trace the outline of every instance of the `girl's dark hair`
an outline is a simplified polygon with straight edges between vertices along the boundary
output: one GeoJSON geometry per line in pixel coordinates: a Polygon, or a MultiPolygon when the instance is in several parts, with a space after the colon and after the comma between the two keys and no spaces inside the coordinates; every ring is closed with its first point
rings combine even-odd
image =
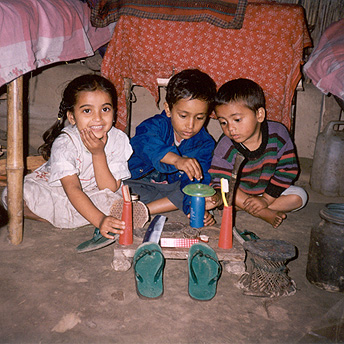
{"type": "Polygon", "coordinates": [[[216,85],[213,79],[207,74],[197,69],[188,69],[180,72],[172,77],[169,82],[167,86],[166,93],[166,101],[171,111],[174,104],[181,99],[198,99],[207,102],[209,106],[209,113],[211,113],[213,109],[213,104],[216,92],[216,85]]]}
{"type": "Polygon", "coordinates": [[[227,82],[220,87],[216,95],[215,100],[215,106],[223,105],[227,104],[231,102],[242,102],[250,109],[255,112],[261,107],[265,109],[265,99],[263,90],[258,84],[253,81],[249,79],[240,78],[233,80],[227,82]]]}
{"type": "Polygon", "coordinates": [[[61,132],[64,127],[64,123],[67,118],[67,111],[74,111],[74,107],[78,99],[79,93],[83,91],[93,91],[100,90],[109,94],[112,100],[112,104],[116,113],[117,101],[117,94],[114,85],[107,79],[101,76],[94,74],[87,74],[78,77],[71,81],[66,87],[63,93],[59,108],[58,119],[43,135],[43,139],[45,143],[38,148],[38,152],[42,155],[44,159],[48,160],[51,153],[51,148],[54,141],[61,133],[61,132]]]}

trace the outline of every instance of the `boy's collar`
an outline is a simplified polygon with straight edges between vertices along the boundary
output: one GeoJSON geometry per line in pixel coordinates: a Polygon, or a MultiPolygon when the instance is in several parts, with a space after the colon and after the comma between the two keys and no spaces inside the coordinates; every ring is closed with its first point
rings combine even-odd
{"type": "Polygon", "coordinates": [[[177,147],[185,140],[183,139],[179,140],[181,141],[178,140],[176,135],[173,129],[174,138],[174,142],[177,147]]]}
{"type": "Polygon", "coordinates": [[[262,133],[262,142],[259,147],[255,150],[251,151],[242,144],[237,142],[233,141],[232,142],[235,148],[246,157],[249,158],[254,158],[263,154],[266,148],[266,146],[268,142],[268,127],[267,120],[265,120],[261,123],[261,127],[260,129],[262,133]]]}

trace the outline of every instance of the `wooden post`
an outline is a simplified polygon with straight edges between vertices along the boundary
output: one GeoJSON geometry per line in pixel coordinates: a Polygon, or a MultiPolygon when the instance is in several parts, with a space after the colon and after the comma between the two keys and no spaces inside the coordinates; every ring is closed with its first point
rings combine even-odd
{"type": "Polygon", "coordinates": [[[126,100],[127,120],[127,124],[124,132],[130,137],[131,116],[131,112],[132,106],[131,101],[132,103],[131,95],[131,91],[133,86],[132,81],[130,78],[124,78],[124,88],[126,100]]]}
{"type": "Polygon", "coordinates": [[[23,77],[22,75],[8,84],[7,89],[8,96],[7,115],[7,165],[6,169],[7,173],[8,197],[7,199],[9,219],[8,230],[9,234],[9,238],[12,244],[17,245],[22,242],[23,232],[23,174],[24,170],[23,147],[23,77]]]}

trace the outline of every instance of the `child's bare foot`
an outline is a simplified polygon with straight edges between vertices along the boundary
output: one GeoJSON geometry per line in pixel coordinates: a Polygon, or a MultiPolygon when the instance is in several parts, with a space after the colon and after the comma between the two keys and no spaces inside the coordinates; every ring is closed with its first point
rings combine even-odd
{"type": "Polygon", "coordinates": [[[277,228],[283,221],[286,217],[286,214],[280,211],[272,210],[268,208],[264,208],[254,216],[256,216],[269,223],[275,228],[277,228]]]}
{"type": "Polygon", "coordinates": [[[42,222],[49,223],[48,221],[42,218],[35,214],[24,204],[24,218],[33,220],[42,222]]]}

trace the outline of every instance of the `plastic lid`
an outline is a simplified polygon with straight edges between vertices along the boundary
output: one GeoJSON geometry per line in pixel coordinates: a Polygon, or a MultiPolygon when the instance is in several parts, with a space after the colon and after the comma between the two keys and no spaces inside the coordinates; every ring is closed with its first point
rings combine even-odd
{"type": "Polygon", "coordinates": [[[184,187],[182,191],[186,194],[190,196],[204,197],[208,197],[213,195],[215,194],[215,190],[210,186],[205,184],[197,183],[193,184],[190,184],[184,187]]]}

